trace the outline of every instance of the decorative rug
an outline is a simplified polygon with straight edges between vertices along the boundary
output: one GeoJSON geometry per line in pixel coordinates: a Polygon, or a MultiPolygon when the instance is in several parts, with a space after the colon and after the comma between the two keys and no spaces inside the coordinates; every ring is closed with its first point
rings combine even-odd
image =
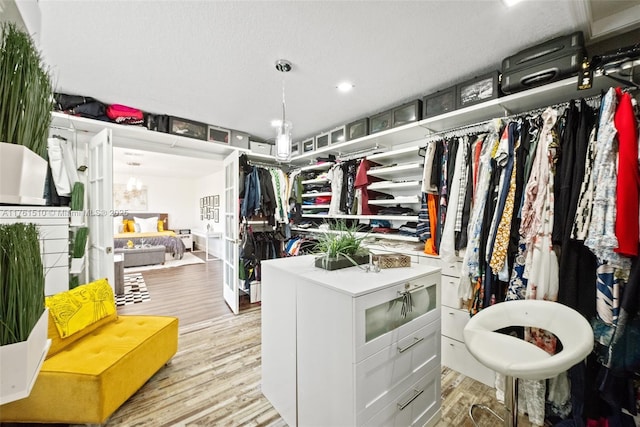
{"type": "Polygon", "coordinates": [[[190,252],[184,252],[182,259],[175,259],[169,254],[165,254],[165,263],[163,264],[149,265],[145,266],[127,267],[124,270],[125,273],[145,271],[152,270],[169,268],[193,264],[205,263],[206,262],[194,255],[190,252]]]}
{"type": "Polygon", "coordinates": [[[123,306],[150,301],[150,296],[148,290],[141,273],[124,274],[124,295],[116,295],[116,306],[123,306]]]}

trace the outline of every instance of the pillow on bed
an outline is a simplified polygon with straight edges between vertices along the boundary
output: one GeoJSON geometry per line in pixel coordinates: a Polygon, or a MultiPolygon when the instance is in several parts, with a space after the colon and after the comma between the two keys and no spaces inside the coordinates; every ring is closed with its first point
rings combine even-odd
{"type": "Polygon", "coordinates": [[[164,223],[163,221],[159,219],[157,222],[157,231],[161,232],[164,231],[164,223]]]}
{"type": "Polygon", "coordinates": [[[134,221],[129,219],[125,219],[124,222],[124,228],[123,232],[135,232],[135,225],[134,221]]]}
{"type": "Polygon", "coordinates": [[[144,233],[147,232],[156,232],[158,229],[158,217],[144,218],[139,218],[134,216],[134,220],[136,224],[140,226],[140,232],[144,233]]]}
{"type": "Polygon", "coordinates": [[[116,216],[114,217],[113,218],[113,225],[114,231],[113,229],[114,234],[118,234],[124,232],[124,228],[123,217],[121,216],[116,216]]]}

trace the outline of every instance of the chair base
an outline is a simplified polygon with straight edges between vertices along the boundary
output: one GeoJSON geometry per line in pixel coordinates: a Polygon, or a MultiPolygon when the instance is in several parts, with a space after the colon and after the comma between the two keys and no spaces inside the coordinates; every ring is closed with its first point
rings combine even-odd
{"type": "Polygon", "coordinates": [[[478,404],[472,404],[470,407],[468,412],[474,426],[479,427],[473,416],[473,411],[476,407],[487,411],[504,423],[504,427],[517,427],[518,423],[517,416],[518,410],[517,406],[518,398],[518,389],[517,378],[506,376],[505,379],[505,407],[506,413],[504,419],[486,405],[478,404]]]}
{"type": "Polygon", "coordinates": [[[488,412],[501,421],[504,422],[505,420],[489,407],[485,405],[479,404],[473,404],[469,407],[469,411],[468,411],[470,419],[471,419],[474,426],[479,427],[479,426],[473,416],[473,411],[476,407],[477,408],[484,410],[488,412]]]}

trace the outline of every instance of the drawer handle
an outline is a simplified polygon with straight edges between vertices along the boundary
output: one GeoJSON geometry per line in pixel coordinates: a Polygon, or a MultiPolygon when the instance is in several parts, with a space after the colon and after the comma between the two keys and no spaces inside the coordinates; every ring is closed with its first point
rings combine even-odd
{"type": "Polygon", "coordinates": [[[414,346],[420,342],[424,340],[424,337],[418,338],[419,337],[414,337],[414,341],[410,344],[407,346],[403,348],[399,347],[397,348],[399,353],[402,353],[414,346]]]}
{"type": "Polygon", "coordinates": [[[400,410],[402,410],[410,404],[425,391],[423,390],[425,389],[419,390],[414,389],[414,394],[409,400],[404,403],[397,403],[399,411],[400,410]]]}

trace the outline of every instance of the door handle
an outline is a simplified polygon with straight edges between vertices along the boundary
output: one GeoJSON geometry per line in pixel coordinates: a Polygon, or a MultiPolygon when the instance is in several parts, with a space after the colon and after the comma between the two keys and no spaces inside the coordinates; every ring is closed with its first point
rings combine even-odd
{"type": "Polygon", "coordinates": [[[405,402],[403,403],[397,403],[398,407],[399,410],[403,410],[405,408],[424,392],[424,389],[420,390],[418,390],[414,389],[414,395],[405,402]]]}
{"type": "Polygon", "coordinates": [[[397,348],[399,353],[402,353],[407,350],[414,346],[420,342],[424,340],[424,337],[418,338],[419,337],[414,337],[414,341],[410,344],[407,346],[403,348],[399,347],[397,348]]]}

